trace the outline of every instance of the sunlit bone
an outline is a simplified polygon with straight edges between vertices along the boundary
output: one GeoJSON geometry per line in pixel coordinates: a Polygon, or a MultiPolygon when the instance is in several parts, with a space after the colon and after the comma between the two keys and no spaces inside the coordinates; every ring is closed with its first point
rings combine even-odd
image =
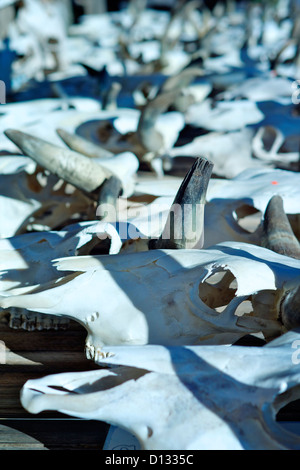
{"type": "Polygon", "coordinates": [[[1,297],[0,304],[1,308],[17,307],[52,315],[67,317],[77,321],[85,327],[88,333],[86,344],[87,356],[95,359],[102,354],[101,349],[104,345],[141,344],[183,345],[188,344],[230,344],[247,334],[261,332],[267,340],[283,333],[287,328],[281,321],[280,302],[287,292],[298,287],[300,276],[300,260],[277,254],[265,248],[234,242],[228,242],[205,250],[153,250],[141,253],[100,256],[78,256],[56,260],[57,278],[48,283],[32,286],[31,293],[1,297]]]}
{"type": "Polygon", "coordinates": [[[93,199],[99,201],[99,203],[105,202],[105,197],[102,192],[108,196],[107,201],[113,204],[122,191],[122,183],[120,179],[106,168],[104,168],[97,162],[79,153],[74,152],[70,150],[58,147],[48,142],[30,135],[14,130],[6,130],[5,133],[15,144],[19,146],[24,154],[35,160],[38,164],[63,180],[71,184],[82,191],[93,199]],[[116,189],[113,194],[112,202],[111,195],[110,186],[112,182],[116,189]]]}
{"type": "MultiPolygon", "coordinates": [[[[101,236],[111,240],[109,253],[113,254],[120,251],[114,227],[105,223],[86,222],[65,227],[64,230],[33,233],[27,233],[13,237],[0,239],[1,266],[0,279],[0,290],[2,295],[30,291],[31,285],[56,279],[57,271],[51,263],[55,252],[55,256],[69,256],[89,254],[93,248],[101,243],[101,236]]],[[[52,317],[18,308],[9,310],[8,314],[9,320],[9,326],[16,329],[21,328],[27,330],[57,328],[65,328],[69,322],[69,319],[60,317],[52,317]]]]}
{"type": "MultiPolygon", "coordinates": [[[[66,6],[64,2],[48,1],[46,5],[38,0],[25,0],[20,6],[19,10],[13,25],[18,35],[15,32],[14,39],[14,47],[22,51],[23,46],[22,42],[28,38],[32,40],[32,43],[36,45],[34,52],[35,58],[39,65],[33,76],[36,78],[44,78],[44,73],[48,70],[55,70],[64,69],[68,64],[67,56],[65,47],[67,39],[67,20],[65,14],[64,7],[66,6]]],[[[31,48],[28,52],[29,59],[33,52],[31,48]]],[[[29,74],[28,79],[33,78],[29,74]]]]}
{"type": "MultiPolygon", "coordinates": [[[[85,112],[79,112],[72,110],[64,111],[60,110],[56,111],[52,110],[50,113],[43,112],[48,117],[42,119],[40,115],[36,123],[37,117],[33,118],[25,124],[22,128],[24,135],[23,143],[25,141],[28,134],[35,137],[37,147],[39,138],[45,141],[49,144],[53,144],[61,150],[62,141],[60,137],[63,136],[63,140],[77,153],[91,155],[91,147],[94,149],[92,142],[81,141],[82,138],[74,133],[73,130],[79,124],[86,121],[92,116],[99,116],[99,113],[85,112]],[[69,126],[72,132],[60,128],[58,137],[57,130],[57,125],[69,126]]],[[[122,181],[123,195],[127,197],[132,194],[134,187],[134,176],[139,166],[139,162],[136,156],[131,152],[126,151],[122,152],[120,151],[113,154],[103,148],[96,146],[97,150],[97,162],[104,171],[109,175],[115,175],[122,181]],[[114,160],[109,158],[114,155],[114,160]]],[[[10,150],[11,148],[15,151],[16,146],[19,149],[18,145],[6,137],[2,144],[4,148],[10,150]]],[[[128,109],[129,113],[123,112],[130,122],[131,113],[128,109]]],[[[80,161],[89,166],[89,162],[81,158],[80,161]]],[[[40,145],[46,153],[45,146],[41,140],[40,145]]],[[[81,184],[84,184],[84,176],[82,176],[81,184]]],[[[120,112],[120,120],[122,120],[122,112],[120,112]]],[[[108,112],[104,116],[112,116],[108,112]]],[[[95,167],[95,161],[91,165],[95,167]]],[[[89,103],[85,104],[88,108],[89,103]]],[[[23,111],[21,107],[20,113],[23,111]]],[[[81,104],[82,108],[85,105],[81,104]]],[[[95,153],[93,157],[95,160],[95,153]]]]}
{"type": "Polygon", "coordinates": [[[191,66],[184,69],[177,74],[172,75],[168,78],[166,80],[161,87],[158,93],[164,93],[176,90],[178,92],[172,103],[172,108],[185,113],[190,105],[194,104],[196,102],[201,102],[208,96],[212,89],[211,85],[208,81],[200,83],[191,83],[196,79],[203,76],[205,72],[200,68],[191,66]]]}
{"type": "Polygon", "coordinates": [[[21,102],[8,103],[1,107],[2,114],[0,118],[1,127],[0,140],[1,149],[15,154],[19,149],[16,145],[5,136],[3,131],[6,129],[16,128],[32,134],[36,136],[50,141],[54,144],[59,144],[60,140],[55,133],[55,128],[64,126],[74,118],[74,116],[89,115],[99,112],[99,103],[95,100],[87,98],[68,97],[68,99],[60,98],[37,99],[21,102]]]}
{"type": "Polygon", "coordinates": [[[205,156],[213,162],[214,166],[214,175],[226,178],[234,178],[246,169],[253,168],[271,167],[271,161],[263,162],[257,159],[253,159],[251,151],[251,147],[254,134],[253,130],[248,128],[244,128],[240,130],[229,132],[210,132],[204,135],[195,137],[192,141],[180,146],[173,147],[169,152],[170,158],[183,157],[196,157],[200,154],[205,156]]]}
{"type": "Polygon", "coordinates": [[[252,148],[255,156],[262,160],[276,161],[278,164],[298,161],[299,147],[299,140],[298,133],[300,120],[299,120],[297,104],[299,101],[297,88],[291,86],[291,104],[284,104],[277,102],[275,96],[273,101],[257,102],[258,109],[264,114],[264,119],[260,122],[252,126],[258,131],[253,140],[252,148]]]}
{"type": "Polygon", "coordinates": [[[300,450],[299,436],[285,430],[276,419],[276,415],[285,405],[300,398],[298,383],[300,379],[299,356],[296,348],[300,341],[299,331],[287,333],[263,347],[228,346],[197,346],[167,347],[151,345],[103,348],[108,357],[100,361],[100,365],[111,367],[94,371],[51,375],[26,382],[21,392],[21,403],[28,412],[35,414],[48,410],[57,411],[73,417],[103,421],[126,430],[137,437],[142,449],[151,450],[300,450]]]}
{"type": "MultiPolygon", "coordinates": [[[[175,111],[169,112],[163,112],[171,103],[173,97],[178,95],[178,91],[165,93],[156,97],[144,106],[143,110],[130,109],[104,110],[100,112],[74,112],[73,110],[65,112],[52,112],[49,119],[32,126],[20,130],[37,136],[59,146],[59,140],[56,129],[61,129],[84,138],[100,146],[102,151],[111,154],[118,154],[131,151],[142,162],[150,165],[150,162],[159,163],[161,159],[175,144],[181,131],[185,124],[183,114],[175,111]],[[149,138],[155,136],[154,141],[149,138]]],[[[65,138],[65,142],[74,150],[78,145],[78,140],[65,138]]],[[[155,172],[161,173],[160,168],[154,168],[155,172]]],[[[87,147],[84,153],[90,153],[87,147]]]]}
{"type": "Polygon", "coordinates": [[[255,103],[249,100],[233,101],[224,101],[218,102],[213,106],[212,98],[207,98],[204,102],[191,105],[185,114],[185,120],[187,124],[213,131],[233,131],[244,128],[246,125],[255,124],[263,120],[264,116],[255,103]]]}
{"type": "Polygon", "coordinates": [[[10,129],[5,131],[6,136],[11,140],[28,156],[37,162],[41,166],[57,176],[86,192],[92,192],[98,189],[111,175],[92,160],[88,159],[82,155],[62,148],[56,147],[52,144],[20,131],[10,129]]]}
{"type": "MultiPolygon", "coordinates": [[[[57,277],[57,271],[52,263],[53,257],[64,257],[90,254],[93,249],[101,243],[101,236],[113,237],[114,233],[111,225],[104,222],[82,222],[64,227],[61,231],[46,231],[27,233],[20,235],[0,239],[0,254],[1,260],[0,283],[0,289],[1,293],[25,292],[28,286],[47,282],[57,277]]],[[[109,253],[113,254],[120,249],[113,240],[110,247],[109,253]]]]}
{"type": "Polygon", "coordinates": [[[220,99],[228,100],[246,98],[254,102],[263,101],[275,100],[284,104],[290,104],[292,88],[292,81],[284,77],[276,76],[271,76],[267,77],[256,77],[247,79],[241,84],[233,86],[217,97],[220,99]]]}
{"type": "Polygon", "coordinates": [[[299,139],[297,135],[289,136],[287,140],[283,132],[275,127],[271,126],[263,126],[258,129],[252,141],[252,149],[255,156],[258,159],[279,164],[287,164],[299,161],[299,139]],[[284,148],[284,145],[288,151],[279,151],[284,148]]]}

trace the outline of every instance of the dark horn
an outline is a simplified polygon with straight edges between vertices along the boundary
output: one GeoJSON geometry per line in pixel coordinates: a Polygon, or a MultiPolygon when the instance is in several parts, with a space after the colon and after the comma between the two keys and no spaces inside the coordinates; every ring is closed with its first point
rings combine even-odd
{"type": "Polygon", "coordinates": [[[265,212],[263,224],[263,235],[262,246],[271,250],[277,253],[285,255],[296,259],[300,259],[300,245],[293,231],[287,216],[284,210],[283,201],[281,196],[275,195],[270,200],[265,212]]]}
{"type": "Polygon", "coordinates": [[[177,193],[172,206],[164,229],[159,240],[150,240],[149,245],[149,249],[179,249],[202,248],[204,241],[204,209],[206,201],[206,195],[209,182],[213,168],[213,163],[204,158],[198,158],[193,165],[185,177],[177,193]]]}

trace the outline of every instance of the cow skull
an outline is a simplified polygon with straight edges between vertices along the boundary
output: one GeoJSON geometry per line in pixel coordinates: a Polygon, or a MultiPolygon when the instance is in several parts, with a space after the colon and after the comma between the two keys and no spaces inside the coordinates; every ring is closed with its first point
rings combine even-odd
{"type": "Polygon", "coordinates": [[[33,286],[23,294],[1,296],[0,303],[1,308],[18,307],[45,314],[67,317],[79,322],[87,329],[86,351],[88,358],[97,359],[102,356],[103,345],[140,344],[185,345],[190,344],[231,344],[247,334],[262,333],[266,341],[283,333],[288,328],[299,325],[298,294],[296,295],[300,277],[300,264],[299,260],[275,253],[269,249],[241,243],[228,242],[205,250],[152,250],[140,253],[97,256],[84,256],[70,257],[56,260],[57,276],[49,282],[33,286]]]}
{"type": "Polygon", "coordinates": [[[26,410],[34,414],[47,410],[54,410],[74,417],[103,421],[122,428],[137,436],[143,450],[300,450],[299,437],[285,430],[276,420],[276,415],[287,403],[300,398],[299,387],[300,373],[296,348],[300,343],[300,330],[289,332],[263,347],[229,346],[118,346],[102,349],[109,356],[99,362],[102,367],[109,365],[110,368],[85,372],[57,374],[26,382],[21,392],[21,403],[26,410]]]}
{"type": "MultiPolygon", "coordinates": [[[[57,270],[52,266],[53,252],[56,256],[72,256],[89,254],[97,245],[99,252],[105,247],[105,252],[113,253],[119,251],[118,239],[115,228],[110,224],[99,222],[95,223],[83,222],[71,225],[59,231],[49,231],[33,232],[6,238],[0,239],[1,266],[0,277],[0,290],[2,295],[31,291],[29,286],[50,281],[56,278],[57,270]],[[104,239],[110,239],[110,246],[100,240],[101,236],[104,239]]],[[[51,317],[35,312],[31,312],[25,309],[9,309],[8,315],[10,327],[17,329],[21,328],[27,330],[57,328],[65,327],[69,323],[69,319],[58,317],[51,317]]]]}

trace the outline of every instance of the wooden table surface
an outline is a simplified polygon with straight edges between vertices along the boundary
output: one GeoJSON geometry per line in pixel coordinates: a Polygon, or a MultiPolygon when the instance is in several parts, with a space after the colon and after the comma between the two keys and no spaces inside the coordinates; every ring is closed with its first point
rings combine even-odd
{"type": "Polygon", "coordinates": [[[16,330],[9,328],[7,318],[2,318],[0,322],[0,339],[5,346],[5,363],[0,365],[0,450],[102,450],[109,427],[110,426],[103,422],[76,419],[60,413],[50,412],[43,412],[37,415],[32,415],[23,408],[19,398],[21,389],[27,380],[43,377],[50,374],[98,369],[97,365],[85,358],[84,349],[86,332],[81,326],[72,321],[66,330],[25,331],[20,329],[16,330]]]}

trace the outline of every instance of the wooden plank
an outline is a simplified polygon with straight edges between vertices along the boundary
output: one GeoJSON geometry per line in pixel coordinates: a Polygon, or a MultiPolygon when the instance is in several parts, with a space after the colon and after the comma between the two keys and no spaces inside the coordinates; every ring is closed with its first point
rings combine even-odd
{"type": "Polygon", "coordinates": [[[11,329],[8,325],[8,318],[2,316],[0,323],[1,356],[3,360],[0,364],[0,450],[97,450],[102,449],[109,427],[106,423],[76,419],[58,412],[43,412],[37,415],[32,415],[23,408],[20,402],[20,391],[27,380],[40,378],[46,375],[68,372],[100,369],[93,361],[86,359],[84,350],[86,335],[86,330],[76,322],[71,322],[67,330],[46,330],[29,332],[21,329],[11,329]]]}
{"type": "Polygon", "coordinates": [[[42,420],[38,419],[27,419],[22,420],[0,420],[0,450],[102,450],[109,427],[107,424],[96,421],[73,419],[46,419],[42,420]]]}

